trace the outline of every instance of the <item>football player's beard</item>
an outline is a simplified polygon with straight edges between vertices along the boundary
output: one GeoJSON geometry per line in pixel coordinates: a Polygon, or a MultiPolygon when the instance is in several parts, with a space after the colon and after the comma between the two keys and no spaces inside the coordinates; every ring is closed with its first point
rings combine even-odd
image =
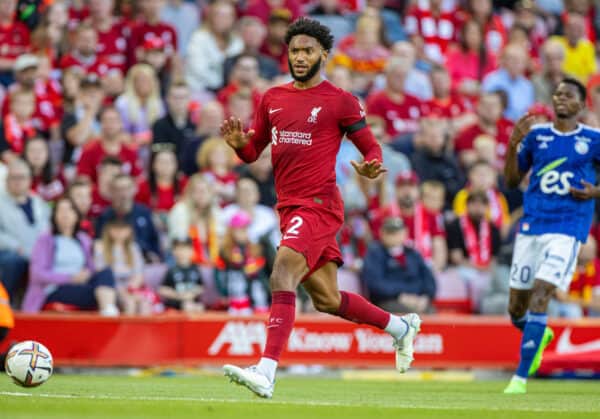
{"type": "Polygon", "coordinates": [[[288,57],[288,65],[292,76],[295,80],[303,83],[308,81],[314,77],[320,70],[321,66],[321,58],[319,55],[319,59],[308,69],[307,73],[303,76],[298,76],[294,71],[291,60],[288,57]]]}

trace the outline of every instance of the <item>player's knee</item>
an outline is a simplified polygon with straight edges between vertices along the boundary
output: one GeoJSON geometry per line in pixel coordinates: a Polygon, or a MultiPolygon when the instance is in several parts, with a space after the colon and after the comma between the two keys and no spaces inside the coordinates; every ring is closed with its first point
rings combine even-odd
{"type": "Polygon", "coordinates": [[[538,313],[546,312],[548,304],[554,293],[554,287],[541,286],[543,287],[534,287],[529,305],[529,309],[531,312],[538,313]]]}
{"type": "Polygon", "coordinates": [[[526,304],[526,302],[518,301],[510,301],[509,304],[508,308],[508,312],[512,319],[513,318],[522,318],[525,314],[528,308],[526,304]]]}

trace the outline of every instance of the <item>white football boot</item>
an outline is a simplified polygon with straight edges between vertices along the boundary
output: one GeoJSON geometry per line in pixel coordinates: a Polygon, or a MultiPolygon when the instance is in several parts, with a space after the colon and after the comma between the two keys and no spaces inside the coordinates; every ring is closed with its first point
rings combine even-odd
{"type": "Polygon", "coordinates": [[[421,320],[419,316],[415,313],[410,313],[400,317],[408,324],[408,329],[404,336],[394,340],[393,345],[396,350],[396,369],[401,373],[406,372],[414,359],[413,355],[414,351],[414,340],[417,334],[420,330],[421,320]]]}
{"type": "Polygon", "coordinates": [[[265,398],[271,398],[274,390],[274,382],[272,382],[264,375],[259,372],[254,365],[244,369],[233,365],[227,364],[223,366],[224,375],[237,384],[242,385],[246,387],[259,396],[265,398]]]}

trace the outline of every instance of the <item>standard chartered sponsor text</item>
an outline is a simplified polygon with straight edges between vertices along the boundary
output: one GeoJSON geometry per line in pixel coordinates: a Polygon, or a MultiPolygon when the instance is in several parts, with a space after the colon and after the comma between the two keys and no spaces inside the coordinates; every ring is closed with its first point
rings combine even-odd
{"type": "Polygon", "coordinates": [[[308,146],[312,145],[312,133],[308,132],[290,131],[281,130],[279,133],[279,143],[291,144],[295,144],[308,146]]]}

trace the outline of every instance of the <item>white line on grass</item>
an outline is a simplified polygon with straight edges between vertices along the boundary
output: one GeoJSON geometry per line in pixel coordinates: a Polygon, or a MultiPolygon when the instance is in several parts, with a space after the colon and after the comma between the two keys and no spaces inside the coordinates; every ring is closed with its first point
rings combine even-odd
{"type": "MultiPolygon", "coordinates": [[[[0,396],[25,397],[37,397],[53,399],[78,399],[101,400],[132,401],[175,401],[212,403],[256,403],[275,404],[301,407],[306,406],[347,407],[373,407],[387,409],[419,409],[442,410],[481,410],[481,407],[458,406],[454,406],[410,405],[378,405],[363,403],[331,402],[325,401],[279,401],[262,399],[257,397],[253,399],[235,399],[225,398],[166,396],[128,396],[128,397],[105,395],[86,395],[64,394],[32,393],[0,391],[0,396]]],[[[517,411],[546,412],[573,412],[570,408],[560,409],[553,409],[530,407],[516,407],[504,406],[502,407],[486,407],[485,410],[504,411],[510,410],[517,411]]],[[[598,412],[594,410],[582,410],[577,413],[598,412]]]]}

